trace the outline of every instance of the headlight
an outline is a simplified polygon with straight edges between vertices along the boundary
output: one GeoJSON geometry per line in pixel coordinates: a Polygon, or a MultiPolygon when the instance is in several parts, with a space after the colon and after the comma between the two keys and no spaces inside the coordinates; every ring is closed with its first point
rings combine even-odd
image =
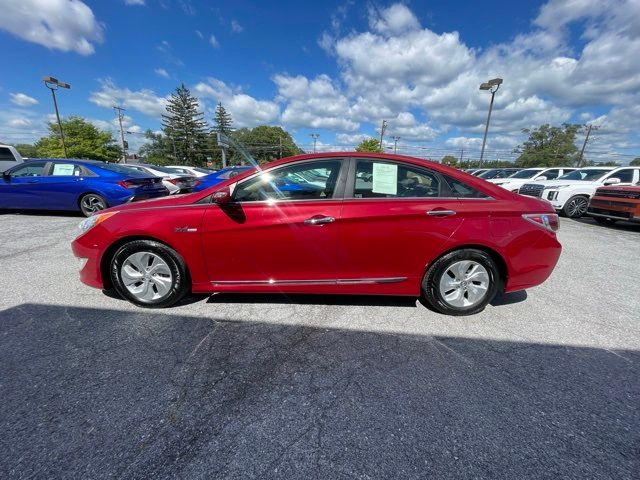
{"type": "Polygon", "coordinates": [[[78,236],[79,236],[85,233],[89,230],[110,217],[119,212],[116,211],[114,212],[109,212],[96,214],[86,218],[79,223],[78,228],[78,236]]]}
{"type": "Polygon", "coordinates": [[[546,186],[545,185],[544,190],[555,189],[560,189],[569,187],[571,185],[553,185],[549,186],[546,186]]]}

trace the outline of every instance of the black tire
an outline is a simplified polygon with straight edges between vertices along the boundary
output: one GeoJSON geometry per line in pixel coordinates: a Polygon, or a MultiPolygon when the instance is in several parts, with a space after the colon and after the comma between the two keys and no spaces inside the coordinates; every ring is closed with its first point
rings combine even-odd
{"type": "Polygon", "coordinates": [[[87,217],[88,217],[108,207],[106,200],[100,195],[93,193],[86,193],[80,197],[78,202],[81,212],[87,217]]]}
{"type": "Polygon", "coordinates": [[[578,218],[582,217],[586,213],[589,201],[588,197],[581,195],[575,195],[568,200],[562,208],[562,212],[566,217],[571,218],[578,218]]]}
{"type": "Polygon", "coordinates": [[[191,284],[186,264],[179,254],[171,248],[161,243],[148,240],[135,240],[121,246],[115,253],[110,263],[110,278],[115,291],[123,298],[140,307],[153,308],[162,308],[174,305],[182,299],[190,292],[191,284]],[[169,291],[160,297],[149,300],[143,300],[129,291],[122,278],[122,266],[129,257],[136,253],[150,253],[160,258],[167,266],[171,275],[169,291]]]}
{"type": "Polygon", "coordinates": [[[593,216],[594,220],[600,224],[609,226],[614,224],[619,220],[605,217],[593,216]]]}
{"type": "Polygon", "coordinates": [[[481,312],[503,287],[503,280],[495,262],[489,254],[481,250],[469,248],[453,251],[437,259],[428,269],[422,280],[422,295],[425,302],[433,309],[444,314],[456,316],[471,315],[481,312]],[[488,286],[482,300],[470,306],[462,307],[455,306],[446,301],[440,289],[440,282],[451,266],[465,260],[469,260],[481,265],[486,270],[488,277],[488,286]]]}

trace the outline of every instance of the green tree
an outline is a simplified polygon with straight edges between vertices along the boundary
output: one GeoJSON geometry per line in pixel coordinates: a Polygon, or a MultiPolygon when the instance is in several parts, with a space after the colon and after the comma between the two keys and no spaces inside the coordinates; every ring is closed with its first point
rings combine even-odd
{"type": "Polygon", "coordinates": [[[214,117],[214,124],[213,131],[219,133],[223,133],[229,135],[233,130],[233,122],[231,114],[229,114],[220,102],[219,102],[215,110],[214,117]]]}
{"type": "Polygon", "coordinates": [[[630,162],[630,165],[633,166],[640,166],[640,157],[638,157],[636,158],[630,162]]]}
{"type": "Polygon", "coordinates": [[[140,156],[144,157],[147,162],[163,165],[174,164],[174,159],[173,146],[170,138],[160,132],[154,132],[149,129],[145,133],[145,138],[147,142],[141,146],[138,152],[140,156]]]}
{"type": "MultiPolygon", "coordinates": [[[[92,159],[106,161],[114,161],[121,157],[121,150],[117,145],[111,132],[100,131],[97,127],[80,117],[73,116],[61,121],[64,134],[68,157],[73,158],[92,159]]],[[[56,158],[64,157],[64,152],[59,134],[57,122],[48,122],[49,135],[41,138],[35,143],[38,156],[56,158]]]]}
{"type": "Polygon", "coordinates": [[[370,138],[361,141],[359,145],[356,146],[356,152],[367,152],[382,153],[383,151],[378,140],[374,138],[370,138]]]}
{"type": "Polygon", "coordinates": [[[27,144],[16,144],[15,147],[22,156],[26,158],[33,158],[38,157],[37,149],[35,145],[27,144]]]}
{"type": "Polygon", "coordinates": [[[575,124],[565,124],[560,127],[545,124],[537,128],[531,129],[523,129],[522,132],[529,135],[528,139],[513,151],[520,154],[516,161],[516,165],[522,167],[543,167],[569,165],[573,164],[578,150],[575,144],[575,137],[582,126],[575,124]]]}
{"type": "Polygon", "coordinates": [[[449,155],[447,155],[442,158],[441,163],[444,164],[451,166],[456,166],[458,162],[458,161],[455,156],[449,155]]]}
{"type": "MultiPolygon", "coordinates": [[[[242,128],[232,132],[231,137],[242,145],[251,155],[254,159],[260,163],[268,162],[275,159],[300,154],[304,152],[296,145],[290,134],[279,126],[271,126],[263,125],[250,129],[246,128],[242,128]]],[[[236,149],[232,147],[232,154],[230,160],[230,164],[234,164],[241,163],[245,161],[244,157],[236,149]]]]}
{"type": "Polygon", "coordinates": [[[175,141],[176,161],[194,165],[201,165],[205,161],[208,148],[207,124],[204,120],[204,114],[198,110],[198,99],[190,93],[189,89],[182,83],[169,98],[166,108],[167,113],[162,116],[162,122],[164,135],[169,138],[173,145],[175,141]]]}

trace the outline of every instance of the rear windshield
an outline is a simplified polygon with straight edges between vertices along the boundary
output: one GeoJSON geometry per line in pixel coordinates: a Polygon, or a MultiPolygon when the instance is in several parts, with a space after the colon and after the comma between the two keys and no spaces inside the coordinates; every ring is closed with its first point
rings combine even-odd
{"type": "Polygon", "coordinates": [[[92,164],[88,166],[95,167],[107,170],[112,172],[126,174],[136,173],[140,173],[139,171],[127,166],[123,165],[116,164],[110,163],[104,163],[100,164],[92,164]]]}
{"type": "Polygon", "coordinates": [[[171,174],[175,174],[177,172],[176,171],[170,168],[162,166],[156,165],[141,165],[141,166],[149,168],[165,173],[171,174]]]}

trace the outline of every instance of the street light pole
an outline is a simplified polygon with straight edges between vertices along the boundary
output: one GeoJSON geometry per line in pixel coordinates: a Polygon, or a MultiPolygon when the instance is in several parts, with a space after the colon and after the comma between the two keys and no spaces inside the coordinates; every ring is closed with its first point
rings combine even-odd
{"type": "Polygon", "coordinates": [[[397,147],[398,141],[399,141],[401,137],[397,136],[393,136],[392,138],[394,141],[394,154],[397,154],[397,147]]]}
{"type": "Polygon", "coordinates": [[[484,152],[486,144],[487,135],[491,117],[492,109],[494,101],[495,94],[498,90],[503,81],[501,78],[496,78],[484,83],[480,84],[480,90],[487,90],[491,92],[491,99],[484,134],[480,158],[479,167],[482,168],[484,152]]]}
{"type": "Polygon", "coordinates": [[[55,91],[59,88],[71,89],[70,84],[58,81],[56,78],[50,76],[46,76],[42,78],[46,87],[51,90],[54,106],[56,116],[59,129],[59,132],[63,148],[64,156],[67,157],[67,152],[65,140],[63,130],[59,113],[55,91]]]}
{"type": "Polygon", "coordinates": [[[387,122],[386,120],[382,120],[381,128],[380,141],[380,148],[382,151],[383,147],[383,140],[384,134],[386,130],[387,126],[387,122]]]}
{"type": "Polygon", "coordinates": [[[317,133],[311,133],[310,136],[313,140],[313,152],[316,153],[316,147],[317,139],[318,139],[320,135],[317,133]]]}

